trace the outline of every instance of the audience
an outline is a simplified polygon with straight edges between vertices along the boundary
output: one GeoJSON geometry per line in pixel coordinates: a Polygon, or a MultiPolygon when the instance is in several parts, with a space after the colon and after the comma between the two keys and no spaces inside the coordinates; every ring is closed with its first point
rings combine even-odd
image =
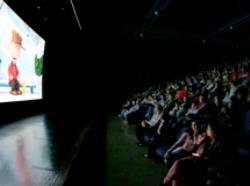
{"type": "Polygon", "coordinates": [[[151,87],[143,93],[138,94],[127,101],[122,107],[119,117],[127,121],[132,116],[142,112],[142,117],[138,115],[138,120],[141,122],[136,122],[136,135],[139,146],[148,146],[148,153],[143,156],[145,157],[165,159],[167,172],[163,180],[163,184],[175,186],[184,185],[188,186],[217,185],[233,185],[238,184],[238,180],[233,180],[232,172],[228,167],[232,166],[235,160],[243,157],[247,153],[243,153],[242,149],[250,155],[250,147],[245,140],[249,138],[249,122],[250,78],[249,74],[250,66],[250,60],[244,60],[238,64],[228,64],[219,66],[209,69],[202,70],[197,74],[187,75],[184,79],[169,81],[162,85],[157,87],[151,87]]]}

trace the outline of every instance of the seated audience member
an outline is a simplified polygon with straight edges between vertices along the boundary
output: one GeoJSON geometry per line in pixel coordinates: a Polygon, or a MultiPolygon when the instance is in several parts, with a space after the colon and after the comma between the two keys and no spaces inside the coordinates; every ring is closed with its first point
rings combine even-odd
{"type": "Polygon", "coordinates": [[[207,128],[207,136],[199,146],[194,154],[192,152],[192,156],[188,156],[177,160],[173,164],[164,178],[163,183],[163,185],[167,185],[178,186],[185,184],[187,186],[205,186],[207,181],[207,167],[209,163],[213,160],[217,158],[217,157],[220,153],[221,147],[220,149],[220,144],[217,137],[216,130],[216,125],[214,124],[209,124],[207,128]]]}
{"type": "Polygon", "coordinates": [[[168,166],[172,165],[172,163],[176,160],[186,156],[191,155],[191,153],[195,151],[196,147],[200,146],[199,145],[206,136],[205,131],[205,125],[201,123],[197,124],[196,120],[191,123],[191,125],[190,129],[183,133],[176,143],[171,146],[164,155],[164,159],[166,159],[168,163],[168,166]]]}
{"type": "Polygon", "coordinates": [[[150,95],[149,97],[148,95],[148,98],[143,100],[142,103],[146,109],[146,112],[145,117],[148,119],[150,119],[152,116],[154,112],[155,106],[157,106],[157,100],[150,95]]]}
{"type": "Polygon", "coordinates": [[[119,115],[117,116],[119,117],[123,119],[124,119],[124,114],[128,111],[131,106],[130,102],[128,99],[125,104],[122,105],[122,109],[119,115]]]}
{"type": "Polygon", "coordinates": [[[231,81],[230,84],[229,97],[230,98],[234,97],[236,95],[237,89],[236,83],[233,81],[231,81]]]}
{"type": "Polygon", "coordinates": [[[225,89],[225,94],[223,100],[222,101],[223,105],[227,105],[231,100],[229,96],[229,91],[226,91],[225,89]]]}
{"type": "Polygon", "coordinates": [[[159,105],[163,107],[164,109],[166,105],[166,100],[164,95],[162,93],[159,97],[158,104],[159,105]]]}
{"type": "Polygon", "coordinates": [[[136,131],[136,136],[138,140],[137,144],[140,146],[142,146],[144,143],[144,136],[147,134],[152,134],[152,135],[156,132],[157,128],[157,125],[163,125],[164,121],[164,115],[163,108],[159,105],[155,107],[153,116],[152,116],[150,120],[144,120],[137,126],[136,131]]]}
{"type": "Polygon", "coordinates": [[[188,95],[187,88],[185,85],[184,88],[179,90],[178,94],[178,98],[179,100],[183,100],[185,96],[186,97],[188,95]]]}
{"type": "Polygon", "coordinates": [[[199,112],[198,111],[195,107],[195,103],[192,103],[190,107],[185,115],[186,116],[195,115],[199,112]]]}
{"type": "Polygon", "coordinates": [[[195,109],[199,110],[198,111],[204,107],[206,103],[205,104],[205,99],[203,95],[200,95],[199,98],[199,100],[197,104],[195,104],[195,109]]]}
{"type": "Polygon", "coordinates": [[[140,100],[138,97],[136,100],[132,100],[132,106],[127,110],[123,113],[123,116],[125,120],[127,120],[129,115],[136,112],[140,109],[140,100]]]}

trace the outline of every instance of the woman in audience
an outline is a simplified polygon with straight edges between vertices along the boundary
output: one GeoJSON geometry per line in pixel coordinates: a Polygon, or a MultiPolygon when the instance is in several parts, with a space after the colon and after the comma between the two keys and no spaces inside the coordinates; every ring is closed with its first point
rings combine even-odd
{"type": "Polygon", "coordinates": [[[211,123],[210,123],[207,128],[207,136],[205,140],[204,138],[202,143],[200,143],[200,144],[195,153],[194,153],[190,156],[176,160],[164,178],[163,183],[163,185],[167,185],[178,186],[184,184],[188,186],[205,186],[207,181],[206,175],[207,175],[206,167],[212,160],[216,159],[219,155],[221,150],[221,146],[219,141],[217,135],[216,125],[211,123]]]}
{"type": "Polygon", "coordinates": [[[171,146],[166,152],[164,155],[165,163],[167,159],[168,166],[171,166],[174,161],[181,158],[186,156],[191,155],[191,153],[195,151],[196,147],[202,142],[202,139],[205,139],[205,125],[204,125],[201,123],[197,123],[196,121],[192,121],[191,126],[187,131],[183,133],[176,143],[171,146]]]}

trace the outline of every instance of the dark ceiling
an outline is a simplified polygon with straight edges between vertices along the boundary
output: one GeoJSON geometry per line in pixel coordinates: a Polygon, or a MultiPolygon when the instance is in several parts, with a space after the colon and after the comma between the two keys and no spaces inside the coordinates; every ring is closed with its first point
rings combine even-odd
{"type": "Polygon", "coordinates": [[[62,32],[66,31],[73,32],[78,32],[83,35],[88,31],[101,34],[106,33],[110,33],[127,38],[142,38],[152,40],[185,40],[206,43],[211,41],[216,42],[223,42],[239,46],[240,45],[246,46],[250,39],[250,0],[206,0],[202,1],[198,0],[147,0],[99,1],[61,0],[24,0],[20,1],[12,0],[5,0],[26,22],[42,35],[47,36],[50,28],[52,32],[58,29],[62,32]],[[76,18],[76,12],[79,19],[76,18]]]}
{"type": "Polygon", "coordinates": [[[211,42],[209,41],[220,43],[224,42],[226,46],[229,44],[249,46],[250,32],[250,1],[246,0],[208,0],[203,1],[193,0],[189,1],[181,0],[154,0],[142,1],[135,3],[131,0],[127,5],[123,12],[123,22],[127,24],[123,24],[123,34],[126,35],[130,33],[135,37],[144,37],[145,39],[162,40],[174,40],[178,39],[183,40],[190,40],[206,43],[211,42]]]}

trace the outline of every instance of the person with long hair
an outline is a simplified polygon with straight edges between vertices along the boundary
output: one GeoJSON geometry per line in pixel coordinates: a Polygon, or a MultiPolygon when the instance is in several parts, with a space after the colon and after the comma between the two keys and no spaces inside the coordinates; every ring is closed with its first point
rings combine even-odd
{"type": "Polygon", "coordinates": [[[164,178],[162,186],[163,185],[181,186],[184,182],[186,186],[205,186],[206,184],[207,179],[206,178],[207,172],[206,168],[209,163],[212,159],[216,158],[220,149],[220,144],[218,138],[217,127],[214,123],[209,123],[207,127],[206,136],[207,134],[206,139],[204,139],[195,152],[190,156],[179,159],[175,161],[164,178]]]}

